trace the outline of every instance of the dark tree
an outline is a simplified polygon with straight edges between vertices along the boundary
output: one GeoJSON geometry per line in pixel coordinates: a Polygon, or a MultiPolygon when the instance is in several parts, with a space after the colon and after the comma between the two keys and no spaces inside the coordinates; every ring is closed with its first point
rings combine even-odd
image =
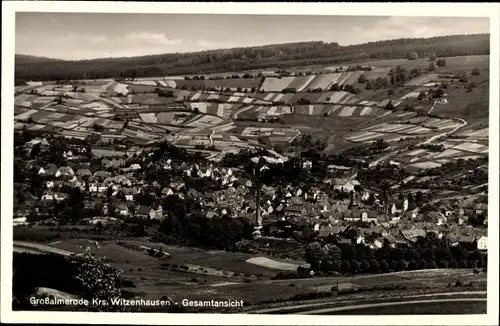
{"type": "Polygon", "coordinates": [[[417,267],[419,269],[426,269],[427,267],[427,262],[423,259],[422,259],[418,262],[417,267]]]}
{"type": "Polygon", "coordinates": [[[415,52],[410,52],[408,55],[408,60],[417,60],[418,58],[418,54],[415,52]]]}
{"type": "Polygon", "coordinates": [[[438,59],[436,63],[439,67],[443,67],[446,66],[447,63],[445,59],[438,59]]]}

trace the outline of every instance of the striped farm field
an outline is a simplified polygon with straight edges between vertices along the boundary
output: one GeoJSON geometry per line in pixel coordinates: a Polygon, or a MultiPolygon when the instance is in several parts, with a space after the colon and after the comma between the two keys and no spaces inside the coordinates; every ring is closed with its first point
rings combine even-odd
{"type": "Polygon", "coordinates": [[[235,105],[226,103],[222,104],[217,104],[217,111],[215,115],[216,115],[225,119],[228,119],[232,113],[235,108],[235,105]]]}
{"type": "Polygon", "coordinates": [[[155,113],[140,113],[139,115],[144,122],[149,123],[157,123],[157,118],[155,113]]]}
{"type": "Polygon", "coordinates": [[[332,106],[325,106],[326,110],[325,113],[328,115],[335,115],[336,111],[337,113],[338,111],[342,106],[338,105],[334,105],[332,106]]]}
{"type": "Polygon", "coordinates": [[[408,166],[420,169],[429,169],[436,168],[441,166],[441,164],[430,161],[425,161],[427,162],[423,162],[415,163],[408,166]]]}
{"type": "Polygon", "coordinates": [[[40,111],[34,110],[29,110],[14,117],[14,119],[19,120],[24,120],[29,118],[34,114],[40,111]]]}
{"type": "Polygon", "coordinates": [[[489,138],[489,128],[487,127],[485,128],[484,128],[476,130],[471,130],[465,131],[460,133],[460,135],[466,136],[472,138],[481,139],[485,139],[489,138]]]}
{"type": "Polygon", "coordinates": [[[363,72],[364,76],[368,79],[376,79],[380,77],[381,78],[387,78],[390,70],[392,68],[388,67],[382,68],[380,67],[376,67],[378,68],[373,69],[370,71],[365,71],[363,72]]]}
{"type": "Polygon", "coordinates": [[[435,159],[441,158],[445,158],[459,156],[463,156],[464,154],[465,153],[459,150],[449,148],[442,152],[432,157],[435,159]]]}
{"type": "Polygon", "coordinates": [[[219,117],[207,115],[202,115],[204,116],[200,116],[197,120],[191,121],[187,124],[185,125],[194,128],[208,128],[217,125],[223,121],[224,120],[219,117]]]}
{"type": "Polygon", "coordinates": [[[276,93],[269,93],[265,95],[262,99],[262,100],[269,101],[277,95],[276,93]]]}
{"type": "Polygon", "coordinates": [[[279,99],[279,101],[284,103],[287,104],[291,102],[289,101],[293,98],[294,94],[290,93],[286,93],[288,94],[282,94],[282,95],[279,99]]]}
{"type": "Polygon", "coordinates": [[[174,81],[179,88],[185,86],[189,88],[194,87],[198,89],[207,88],[216,88],[220,89],[231,88],[239,88],[250,91],[253,88],[259,88],[261,82],[259,78],[240,78],[236,79],[223,79],[211,80],[207,79],[203,80],[185,80],[181,79],[169,80],[164,81],[167,82],[174,81]]]}
{"type": "Polygon", "coordinates": [[[384,137],[383,136],[383,134],[375,132],[365,132],[363,133],[356,135],[358,136],[350,137],[346,137],[346,139],[347,139],[354,142],[362,142],[374,140],[378,138],[384,137]]]}
{"type": "Polygon", "coordinates": [[[196,109],[201,113],[207,113],[207,109],[211,104],[212,103],[204,102],[200,102],[198,103],[187,103],[186,106],[191,109],[193,110],[197,110],[196,109]]]}
{"type": "Polygon", "coordinates": [[[299,105],[295,106],[295,114],[302,115],[309,115],[310,110],[309,109],[309,105],[299,105]]]}
{"type": "MultiPolygon", "coordinates": [[[[354,95],[350,93],[349,93],[345,95],[339,103],[342,104],[349,104],[349,103],[354,97],[354,95]]],[[[353,101],[355,102],[358,100],[353,101]]]]}
{"type": "Polygon", "coordinates": [[[418,126],[410,126],[412,127],[405,129],[397,131],[400,133],[411,134],[426,134],[430,132],[431,131],[430,129],[418,126]]]}
{"type": "Polygon", "coordinates": [[[488,147],[488,146],[475,143],[472,143],[466,142],[453,147],[453,149],[465,151],[469,152],[480,153],[488,153],[489,148],[488,147]]]}
{"type": "Polygon", "coordinates": [[[297,92],[303,91],[311,82],[311,81],[316,77],[312,75],[310,76],[301,76],[295,77],[293,81],[288,85],[289,88],[293,88],[296,89],[297,92]]]}
{"type": "Polygon", "coordinates": [[[326,103],[331,103],[331,100],[332,96],[336,93],[332,92],[324,92],[326,93],[322,93],[322,94],[317,100],[317,102],[323,103],[328,102],[326,103]]]}
{"type": "Polygon", "coordinates": [[[352,116],[356,108],[357,107],[352,107],[346,106],[348,107],[343,107],[341,111],[339,112],[338,116],[341,117],[345,117],[352,116]]]}
{"type": "Polygon", "coordinates": [[[432,81],[433,81],[438,78],[438,75],[436,74],[429,74],[425,75],[422,75],[411,80],[404,85],[409,86],[421,86],[429,83],[432,81]]]}
{"type": "Polygon", "coordinates": [[[365,107],[361,110],[360,115],[362,116],[369,115],[373,115],[376,111],[376,109],[372,107],[365,107]]]}
{"type": "Polygon", "coordinates": [[[337,92],[333,92],[333,93],[330,97],[330,103],[339,103],[350,93],[348,93],[344,91],[339,91],[337,92]]]}
{"type": "Polygon", "coordinates": [[[333,74],[329,74],[317,75],[310,83],[306,88],[309,89],[319,89],[317,88],[324,89],[329,89],[333,83],[337,81],[340,75],[340,74],[335,73],[333,74]]]}
{"type": "Polygon", "coordinates": [[[385,123],[378,125],[368,128],[370,131],[385,132],[395,132],[406,129],[410,127],[414,127],[412,125],[400,124],[394,124],[385,123]]]}
{"type": "Polygon", "coordinates": [[[417,156],[422,155],[428,151],[427,149],[416,149],[418,150],[414,150],[405,154],[408,156],[413,156],[413,157],[417,156]]]}
{"type": "Polygon", "coordinates": [[[401,102],[402,101],[406,99],[412,98],[416,98],[418,97],[420,93],[418,92],[413,91],[411,92],[410,92],[400,98],[401,102]]]}
{"type": "Polygon", "coordinates": [[[296,78],[294,77],[283,77],[279,78],[275,77],[266,77],[260,89],[266,92],[277,92],[281,91],[289,86],[289,84],[296,78]]]}
{"type": "Polygon", "coordinates": [[[173,124],[173,120],[175,116],[175,113],[173,112],[163,112],[157,114],[157,123],[166,125],[173,124]]]}
{"type": "Polygon", "coordinates": [[[130,84],[135,85],[155,86],[155,87],[157,86],[157,82],[153,80],[136,80],[138,81],[134,81],[130,82],[130,84]]]}
{"type": "Polygon", "coordinates": [[[381,107],[385,107],[391,100],[390,99],[386,99],[382,101],[377,104],[377,106],[381,107]]]}

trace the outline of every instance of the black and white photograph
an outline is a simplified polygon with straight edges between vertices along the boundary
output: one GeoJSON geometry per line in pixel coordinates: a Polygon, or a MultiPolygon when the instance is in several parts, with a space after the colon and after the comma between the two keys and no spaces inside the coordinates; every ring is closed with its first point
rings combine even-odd
{"type": "MultiPolygon", "coordinates": [[[[54,4],[13,2],[2,22],[10,24],[11,48],[2,50],[2,125],[2,312],[13,321],[48,312],[41,320],[50,321],[64,313],[113,312],[122,323],[145,322],[156,313],[170,314],[168,323],[191,323],[220,322],[238,324],[278,317],[281,323],[385,323],[380,317],[404,317],[405,323],[498,324],[498,4],[442,4],[430,15],[423,4],[402,5],[400,13],[380,4],[328,4],[310,11],[286,4],[231,4],[229,11],[219,10],[229,5],[187,4],[90,3],[89,7],[68,2],[54,4]],[[427,315],[409,321],[404,315],[427,315]]],[[[81,314],[93,321],[107,314],[81,314]]],[[[66,314],[66,321],[79,320],[66,314]]]]}

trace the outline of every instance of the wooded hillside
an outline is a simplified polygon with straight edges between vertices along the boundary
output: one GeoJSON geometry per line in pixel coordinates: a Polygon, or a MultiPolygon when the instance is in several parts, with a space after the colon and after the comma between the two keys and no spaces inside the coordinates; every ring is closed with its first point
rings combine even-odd
{"type": "Polygon", "coordinates": [[[439,57],[489,54],[489,34],[475,34],[438,37],[423,39],[401,39],[385,41],[371,42],[357,45],[341,46],[336,43],[312,42],[306,42],[270,45],[254,47],[223,49],[189,53],[176,53],[120,58],[110,58],[74,61],[57,60],[21,55],[16,55],[16,63],[15,72],[16,84],[31,80],[44,80],[114,78],[147,77],[173,75],[182,75],[270,68],[284,68],[304,65],[349,63],[372,59],[392,59],[409,57],[409,53],[416,53],[418,57],[424,57],[434,53],[439,57]]]}

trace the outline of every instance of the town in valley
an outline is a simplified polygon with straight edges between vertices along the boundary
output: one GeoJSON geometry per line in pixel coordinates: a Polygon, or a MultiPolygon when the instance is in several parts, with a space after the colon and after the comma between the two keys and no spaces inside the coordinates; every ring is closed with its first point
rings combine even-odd
{"type": "Polygon", "coordinates": [[[485,313],[488,241],[489,33],[388,40],[352,45],[313,41],[232,48],[220,50],[73,61],[15,54],[14,156],[13,160],[14,310],[114,311],[297,314],[436,314],[485,313]],[[173,304],[150,306],[110,305],[56,306],[32,305],[29,300],[33,296],[124,302],[128,300],[163,300],[173,304]],[[241,300],[242,305],[213,307],[181,304],[182,300],[203,301],[241,300]],[[415,304],[399,305],[413,299],[415,304]]]}

